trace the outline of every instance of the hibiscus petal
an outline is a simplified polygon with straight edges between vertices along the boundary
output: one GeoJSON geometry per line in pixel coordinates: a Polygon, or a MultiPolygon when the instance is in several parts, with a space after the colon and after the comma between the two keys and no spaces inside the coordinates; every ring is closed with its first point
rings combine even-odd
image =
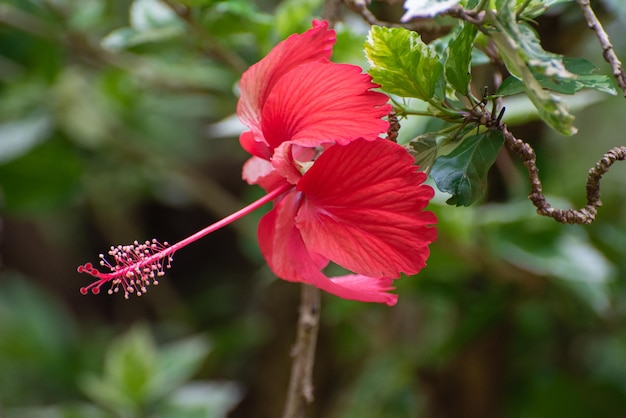
{"type": "Polygon", "coordinates": [[[294,191],[285,196],[276,206],[262,218],[259,224],[258,235],[261,250],[269,266],[276,275],[284,280],[307,283],[345,299],[367,302],[385,303],[389,305],[396,304],[397,296],[389,293],[392,280],[384,278],[374,278],[352,275],[331,279],[327,278],[320,270],[328,263],[327,259],[317,254],[309,252],[305,246],[299,231],[295,226],[294,219],[301,203],[302,197],[300,193],[294,191]]]}
{"type": "Polygon", "coordinates": [[[286,182],[284,177],[277,172],[269,161],[258,157],[253,156],[244,163],[242,174],[242,178],[249,184],[257,184],[264,188],[268,192],[282,185],[286,182]]]}
{"type": "Polygon", "coordinates": [[[274,152],[271,164],[281,176],[283,176],[286,180],[292,184],[296,184],[302,176],[301,172],[298,169],[298,164],[294,159],[292,152],[293,144],[290,142],[285,142],[278,147],[274,152]]]}
{"type": "Polygon", "coordinates": [[[281,78],[298,66],[315,61],[325,61],[329,59],[336,39],[335,30],[328,30],[328,23],[324,21],[313,21],[313,28],[301,34],[294,34],[278,44],[261,60],[252,66],[243,74],[239,85],[240,97],[237,107],[237,113],[244,124],[250,127],[255,139],[263,143],[263,136],[261,130],[261,112],[265,101],[270,92],[281,78]]]}
{"type": "Polygon", "coordinates": [[[376,278],[360,275],[348,275],[330,278],[332,283],[342,288],[347,292],[357,291],[360,292],[367,292],[380,295],[382,298],[379,302],[385,303],[390,306],[396,305],[399,296],[395,294],[385,293],[395,289],[392,285],[394,279],[390,278],[376,278]]]}
{"type": "Polygon", "coordinates": [[[295,227],[294,220],[302,199],[302,195],[294,190],[283,197],[272,210],[262,217],[259,224],[258,233],[259,246],[269,266],[279,278],[291,281],[300,281],[300,271],[308,269],[319,270],[323,268],[328,264],[328,260],[316,254],[308,254],[298,231],[295,227]]]}
{"type": "Polygon", "coordinates": [[[363,275],[375,277],[399,277],[400,273],[414,274],[424,267],[429,254],[428,245],[436,239],[436,229],[428,226],[437,222],[434,213],[422,211],[434,193],[431,187],[421,184],[426,178],[426,173],[416,171],[412,158],[402,146],[381,139],[374,141],[359,140],[344,146],[336,145],[326,150],[300,180],[296,188],[306,196],[296,218],[296,224],[308,249],[324,256],[345,268],[363,275]]]}
{"type": "Polygon", "coordinates": [[[262,118],[262,128],[264,137],[271,148],[277,148],[284,140],[305,146],[315,146],[331,142],[344,144],[361,137],[370,140],[375,139],[388,128],[388,122],[380,119],[391,111],[387,95],[370,90],[379,86],[372,83],[370,75],[362,74],[360,68],[354,65],[314,62],[296,68],[281,78],[276,84],[268,96],[263,109],[262,118]]]}
{"type": "Polygon", "coordinates": [[[242,148],[251,154],[258,157],[262,158],[269,161],[272,155],[272,151],[266,141],[262,138],[262,134],[255,135],[252,131],[246,131],[241,134],[239,140],[242,148]]]}

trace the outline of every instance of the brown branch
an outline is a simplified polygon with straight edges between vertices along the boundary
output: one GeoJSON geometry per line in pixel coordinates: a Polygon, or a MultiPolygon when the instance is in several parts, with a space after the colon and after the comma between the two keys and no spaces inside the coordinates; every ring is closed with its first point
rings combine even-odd
{"type": "Polygon", "coordinates": [[[191,13],[191,9],[184,5],[180,4],[173,0],[162,0],[166,4],[202,41],[201,49],[210,57],[217,59],[224,63],[239,73],[243,73],[248,67],[247,63],[241,57],[220,45],[218,41],[214,38],[196,22],[191,13]]]}
{"type": "MultiPolygon", "coordinates": [[[[603,175],[607,173],[614,162],[626,160],[626,147],[615,147],[610,150],[589,170],[586,188],[587,204],[579,209],[561,209],[553,208],[548,202],[543,192],[534,149],[527,143],[515,137],[508,129],[506,124],[501,123],[501,117],[504,110],[502,106],[502,100],[499,96],[494,103],[494,109],[491,113],[485,110],[484,106],[476,108],[476,112],[472,112],[471,119],[476,123],[482,124],[491,129],[498,129],[503,135],[507,146],[521,158],[527,170],[531,188],[529,198],[540,215],[550,217],[563,224],[591,224],[596,218],[598,209],[602,204],[600,198],[600,181],[603,175]],[[503,110],[496,116],[497,109],[503,110]]],[[[604,57],[611,66],[618,83],[626,95],[626,77],[621,63],[615,53],[608,37],[590,6],[588,0],[577,0],[584,13],[590,28],[596,32],[604,51],[604,57]]],[[[458,6],[447,11],[449,15],[476,25],[478,29],[483,30],[484,12],[468,11],[458,6]]],[[[486,51],[496,69],[494,82],[497,87],[501,83],[501,78],[499,56],[498,58],[488,47],[486,51]]]]}
{"type": "Polygon", "coordinates": [[[433,20],[429,19],[418,20],[403,24],[385,21],[378,19],[367,7],[370,2],[369,0],[343,0],[347,7],[359,15],[371,26],[379,26],[397,28],[404,28],[419,33],[426,43],[449,33],[451,28],[447,26],[442,26],[433,20]]]}
{"type": "Polygon", "coordinates": [[[500,122],[505,109],[495,104],[492,113],[485,109],[486,103],[482,103],[466,115],[466,122],[484,126],[489,129],[499,130],[503,135],[505,142],[509,149],[519,156],[527,170],[531,188],[531,192],[528,197],[536,208],[538,214],[552,218],[558,222],[565,224],[589,224],[595,221],[598,209],[602,204],[600,198],[600,181],[603,175],[608,172],[613,163],[626,160],[626,146],[615,147],[610,150],[589,170],[586,188],[587,204],[579,209],[556,209],[551,206],[544,195],[537,165],[535,152],[531,145],[516,137],[509,130],[506,124],[500,122]]]}
{"type": "Polygon", "coordinates": [[[291,353],[293,361],[286,403],[282,418],[304,418],[307,405],[313,402],[314,398],[313,394],[314,390],[312,376],[319,325],[320,309],[320,289],[307,284],[302,284],[301,299],[296,342],[291,353]]]}
{"type": "Polygon", "coordinates": [[[534,150],[529,144],[517,138],[510,132],[505,124],[499,124],[497,128],[504,136],[507,146],[521,158],[528,171],[531,188],[529,198],[536,208],[540,215],[550,217],[563,224],[590,224],[595,220],[598,208],[602,205],[600,198],[600,181],[603,175],[607,173],[614,162],[626,160],[626,146],[611,148],[589,171],[586,189],[587,195],[587,205],[580,209],[569,209],[565,210],[553,208],[547,201],[543,193],[534,150]]]}
{"type": "Polygon", "coordinates": [[[622,64],[615,52],[608,35],[601,24],[590,5],[589,0],[577,0],[577,2],[580,6],[589,28],[595,32],[598,39],[603,50],[603,57],[610,65],[617,83],[624,93],[624,97],[626,97],[626,75],[622,64]]]}
{"type": "Polygon", "coordinates": [[[461,6],[456,5],[451,8],[445,13],[450,16],[467,22],[476,26],[480,31],[486,32],[484,26],[485,12],[482,10],[469,10],[465,9],[461,6]]]}
{"type": "Polygon", "coordinates": [[[402,27],[402,25],[385,21],[380,20],[369,10],[367,6],[370,2],[369,0],[344,0],[344,2],[350,9],[358,14],[370,25],[382,26],[387,27],[402,27]]]}
{"type": "Polygon", "coordinates": [[[330,27],[334,27],[336,23],[340,20],[341,14],[341,8],[342,0],[325,0],[323,6],[322,15],[324,20],[328,21],[330,27]]]}
{"type": "Polygon", "coordinates": [[[0,7],[0,25],[5,25],[45,39],[57,39],[57,34],[54,27],[43,20],[19,9],[8,4],[2,4],[0,7]]]}

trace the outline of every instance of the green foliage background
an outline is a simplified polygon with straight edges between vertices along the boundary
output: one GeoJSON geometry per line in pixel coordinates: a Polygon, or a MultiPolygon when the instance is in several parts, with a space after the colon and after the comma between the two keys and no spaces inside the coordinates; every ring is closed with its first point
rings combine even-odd
{"type": "MultiPolygon", "coordinates": [[[[280,414],[287,384],[299,291],[298,286],[275,279],[258,252],[255,233],[260,212],[176,254],[174,267],[157,288],[130,301],[104,295],[81,296],[78,290],[88,279],[77,274],[76,268],[113,244],[153,238],[174,242],[251,201],[262,193],[240,181],[241,166],[247,156],[236,139],[242,129],[234,116],[239,75],[290,33],[305,31],[321,12],[322,1],[187,0],[169,3],[182,14],[152,0],[1,0],[0,5],[0,211],[2,218],[2,264],[0,272],[0,417],[220,417],[232,408],[231,417],[275,417],[280,414]]],[[[418,276],[397,281],[400,303],[394,308],[344,301],[325,294],[316,367],[316,397],[312,417],[618,417],[626,408],[626,166],[616,165],[602,182],[603,208],[592,226],[564,226],[536,215],[527,197],[526,174],[515,157],[502,151],[488,177],[488,196],[470,207],[449,207],[440,193],[431,205],[441,222],[428,267],[418,276]]],[[[623,98],[582,90],[573,102],[578,134],[569,138],[556,133],[532,116],[532,106],[514,97],[506,105],[512,130],[536,148],[546,191],[556,207],[583,206],[586,171],[610,147],[624,144],[626,102],[623,98]]],[[[588,59],[609,75],[598,45],[574,3],[563,2],[538,19],[537,27],[545,50],[588,59]]],[[[369,27],[344,8],[333,60],[367,66],[363,46],[369,27]]],[[[594,2],[622,58],[626,57],[621,1],[594,2]]],[[[432,131],[438,121],[416,118],[402,122],[401,141],[432,131]]],[[[374,12],[392,21],[402,15],[401,4],[373,3],[374,12]]],[[[490,77],[484,65],[473,70],[475,82],[490,77]]]]}

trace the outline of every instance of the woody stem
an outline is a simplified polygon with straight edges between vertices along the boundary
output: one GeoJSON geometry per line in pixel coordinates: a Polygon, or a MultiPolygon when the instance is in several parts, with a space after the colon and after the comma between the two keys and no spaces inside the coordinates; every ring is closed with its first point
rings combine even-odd
{"type": "Polygon", "coordinates": [[[301,299],[296,342],[292,350],[293,363],[285,408],[282,418],[303,418],[306,414],[306,406],[314,401],[313,393],[314,391],[312,374],[319,326],[320,310],[320,289],[307,284],[302,284],[301,299]]]}

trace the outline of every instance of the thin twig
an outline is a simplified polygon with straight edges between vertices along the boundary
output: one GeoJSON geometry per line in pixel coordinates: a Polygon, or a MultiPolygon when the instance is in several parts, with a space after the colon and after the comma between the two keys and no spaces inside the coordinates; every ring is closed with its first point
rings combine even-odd
{"type": "Polygon", "coordinates": [[[626,160],[626,146],[613,147],[589,170],[586,188],[587,204],[579,209],[569,209],[565,210],[553,208],[547,201],[542,189],[542,185],[539,175],[539,170],[536,163],[536,155],[532,146],[515,136],[501,120],[504,108],[498,111],[499,107],[495,109],[498,113],[487,111],[484,105],[475,108],[466,117],[468,122],[483,125],[489,129],[499,130],[503,135],[508,148],[520,157],[527,170],[532,193],[528,196],[540,215],[550,217],[563,224],[589,224],[595,221],[598,209],[602,204],[600,198],[600,181],[603,175],[607,173],[612,165],[617,161],[626,160]]]}
{"type": "Polygon", "coordinates": [[[507,146],[521,158],[528,171],[531,188],[529,198],[536,208],[540,215],[550,217],[563,224],[590,224],[595,220],[598,208],[602,205],[600,198],[600,181],[603,175],[607,173],[614,162],[626,160],[626,146],[611,148],[589,171],[586,189],[587,197],[587,205],[580,209],[569,209],[565,210],[553,208],[547,201],[542,191],[542,186],[539,176],[539,172],[536,162],[536,156],[533,148],[527,143],[515,137],[503,123],[498,127],[504,136],[507,146]]]}
{"type": "MultiPolygon", "coordinates": [[[[607,173],[614,162],[626,160],[626,146],[616,147],[610,150],[589,170],[586,188],[587,204],[579,209],[556,209],[549,204],[543,192],[534,149],[527,143],[513,135],[508,129],[507,125],[501,122],[501,116],[504,110],[499,96],[494,103],[494,108],[492,113],[485,110],[484,106],[476,108],[471,116],[474,122],[485,125],[487,128],[499,130],[503,135],[508,148],[519,156],[527,169],[531,188],[530,199],[540,215],[550,217],[563,224],[590,224],[596,219],[597,211],[602,204],[600,198],[600,181],[603,175],[607,173]],[[503,110],[495,116],[499,108],[503,110]]],[[[615,54],[609,38],[590,6],[588,0],[577,0],[582,9],[590,28],[595,31],[604,51],[604,57],[611,66],[618,83],[626,95],[626,77],[621,63],[615,54]]],[[[449,15],[466,21],[475,25],[481,30],[484,17],[484,12],[468,11],[458,6],[452,8],[448,11],[449,15]]],[[[500,66],[498,57],[486,50],[496,68],[500,66]]],[[[501,74],[498,69],[495,74],[495,86],[499,85],[501,81],[501,74]]]]}
{"type": "Polygon", "coordinates": [[[395,23],[384,21],[379,20],[368,8],[369,1],[365,0],[344,0],[344,3],[352,10],[358,14],[370,25],[382,26],[387,27],[402,27],[402,25],[395,23]]]}
{"type": "Polygon", "coordinates": [[[325,20],[329,22],[330,27],[334,27],[336,23],[340,20],[341,12],[341,8],[342,0],[325,0],[324,2],[322,14],[325,20]]]}
{"type": "Polygon", "coordinates": [[[239,73],[243,73],[248,67],[247,63],[239,56],[228,49],[221,46],[217,40],[212,37],[209,33],[198,24],[191,14],[191,9],[185,5],[179,4],[172,0],[162,0],[171,10],[175,12],[180,19],[200,38],[203,43],[201,47],[204,52],[209,56],[217,59],[226,64],[239,73]]]}
{"type": "Polygon", "coordinates": [[[56,39],[57,35],[54,27],[43,20],[32,15],[8,4],[0,4],[0,26],[4,25],[12,27],[27,33],[35,35],[42,38],[51,39],[56,39]]]}
{"type": "Polygon", "coordinates": [[[135,71],[140,65],[142,59],[132,54],[120,51],[114,54],[105,50],[94,40],[83,33],[71,31],[66,23],[66,17],[56,9],[52,8],[51,3],[46,3],[49,9],[62,24],[58,25],[53,25],[42,19],[33,15],[6,4],[0,5],[0,26],[5,25],[43,39],[55,42],[68,49],[84,62],[97,66],[110,66],[131,72],[135,71]]]}
{"type": "Polygon", "coordinates": [[[577,0],[577,2],[580,6],[589,28],[595,32],[598,39],[603,50],[603,57],[610,64],[614,76],[618,84],[624,93],[624,97],[626,97],[626,75],[622,64],[615,52],[608,35],[592,9],[589,0],[577,0]]]}
{"type": "Polygon", "coordinates": [[[440,25],[431,19],[426,19],[409,22],[404,24],[385,21],[378,19],[367,7],[370,2],[369,0],[343,0],[347,7],[359,15],[371,26],[379,26],[397,28],[404,28],[419,33],[424,39],[432,40],[445,35],[450,32],[450,27],[440,25]]]}
{"type": "Polygon", "coordinates": [[[302,283],[301,300],[296,342],[292,350],[293,363],[283,418],[304,418],[307,405],[314,401],[314,388],[312,376],[319,325],[320,309],[320,290],[313,286],[302,283]]]}
{"type": "Polygon", "coordinates": [[[446,14],[452,17],[465,21],[474,25],[481,31],[486,32],[484,26],[485,12],[479,9],[471,10],[464,9],[462,6],[454,6],[447,10],[446,14]]]}

